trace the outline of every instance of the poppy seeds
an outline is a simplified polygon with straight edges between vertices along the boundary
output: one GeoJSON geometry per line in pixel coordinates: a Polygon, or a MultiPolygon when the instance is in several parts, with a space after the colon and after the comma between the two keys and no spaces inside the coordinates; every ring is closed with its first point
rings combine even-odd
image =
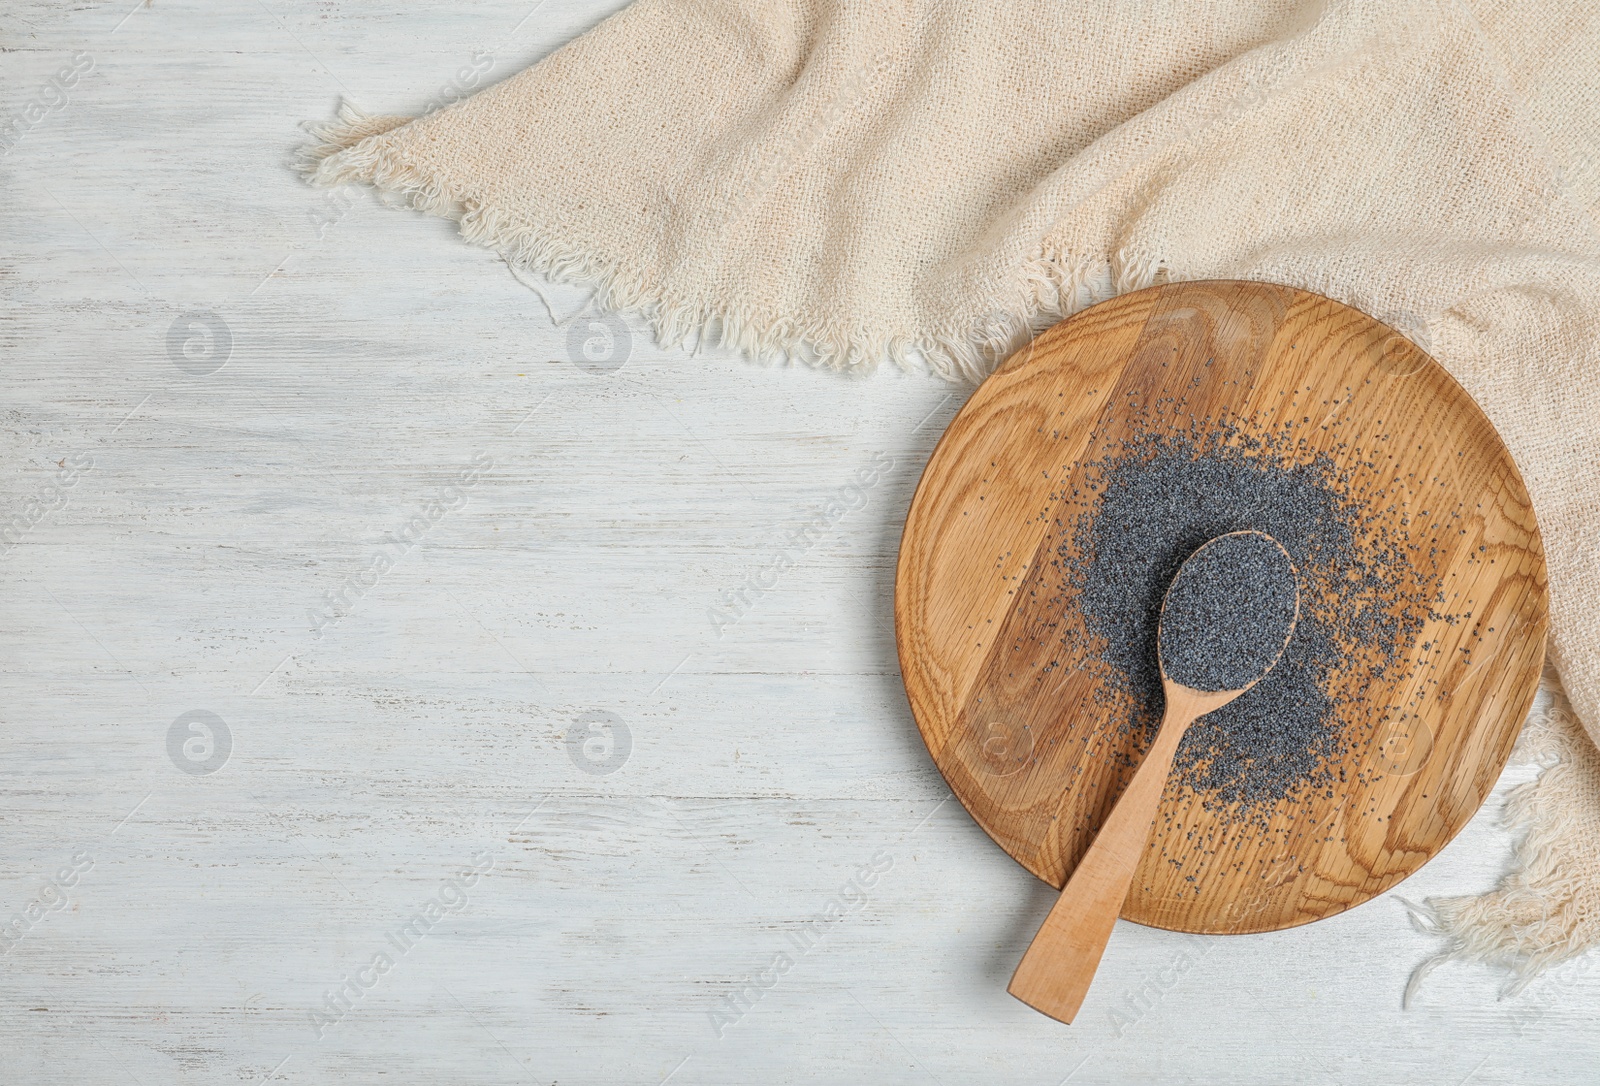
{"type": "Polygon", "coordinates": [[[1159,662],[1168,679],[1192,689],[1209,692],[1245,688],[1264,676],[1281,655],[1295,620],[1297,601],[1296,574],[1283,549],[1271,538],[1258,532],[1228,533],[1205,544],[1186,559],[1165,595],[1159,625],[1159,662]]]}
{"type": "Polygon", "coordinates": [[[1067,613],[1061,628],[1061,664],[1088,668],[1098,676],[1094,700],[1111,724],[1143,750],[1154,737],[1163,705],[1157,639],[1163,598],[1184,560],[1210,539],[1232,532],[1261,531],[1279,542],[1298,572],[1300,614],[1280,660],[1255,686],[1229,704],[1201,718],[1191,727],[1177,753],[1173,775],[1212,809],[1231,809],[1237,818],[1260,820],[1280,802],[1337,784],[1338,759],[1354,740],[1341,710],[1362,704],[1373,685],[1409,663],[1413,642],[1432,612],[1407,536],[1389,528],[1381,515],[1383,494],[1352,494],[1350,477],[1332,458],[1286,436],[1225,419],[1195,420],[1187,426],[1132,428],[1120,438],[1099,441],[1099,453],[1079,466],[1059,514],[1061,535],[1053,560],[1059,604],[1067,613]]]}

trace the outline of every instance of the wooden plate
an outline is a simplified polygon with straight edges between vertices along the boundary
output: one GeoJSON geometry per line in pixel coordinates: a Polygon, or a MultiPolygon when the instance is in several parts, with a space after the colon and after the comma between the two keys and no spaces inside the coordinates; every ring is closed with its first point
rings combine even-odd
{"type": "Polygon", "coordinates": [[[1205,934],[1275,930],[1330,916],[1388,890],[1433,856],[1479,808],[1503,767],[1538,685],[1547,627],[1546,568],[1534,513],[1519,473],[1486,416],[1444,369],[1398,332],[1350,307],[1305,291],[1259,283],[1218,281],[1161,285],[1095,306],[1039,335],[983,384],[954,420],[929,461],[908,515],[896,576],[896,631],[904,682],[923,740],[955,794],[989,835],[1032,873],[1059,888],[1140,759],[1149,736],[1113,724],[1095,693],[1104,676],[1092,666],[1061,666],[1061,647],[1083,631],[1060,567],[1094,478],[1091,467],[1120,436],[1185,419],[1229,419],[1246,436],[1278,437],[1269,454],[1286,463],[1325,453],[1374,525],[1431,558],[1400,561],[1409,599],[1431,601],[1421,629],[1403,645],[1399,664],[1335,712],[1342,746],[1320,783],[1250,816],[1173,779],[1121,916],[1144,924],[1205,934]]]}

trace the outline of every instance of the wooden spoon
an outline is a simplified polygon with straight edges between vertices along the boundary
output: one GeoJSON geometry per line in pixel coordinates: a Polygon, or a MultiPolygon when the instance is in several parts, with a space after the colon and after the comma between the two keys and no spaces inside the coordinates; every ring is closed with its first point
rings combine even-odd
{"type": "Polygon", "coordinates": [[[1061,894],[1022,959],[1007,989],[1012,995],[1050,1017],[1069,1024],[1081,1006],[1130,887],[1134,871],[1145,848],[1178,745],[1190,725],[1201,716],[1227,705],[1256,684],[1281,659],[1299,614],[1298,576],[1287,552],[1269,534],[1247,531],[1219,536],[1200,547],[1182,565],[1165,595],[1157,641],[1166,708],[1156,739],[1064,887],[1061,894]],[[1262,578],[1287,575],[1294,583],[1292,609],[1280,606],[1274,615],[1265,603],[1272,594],[1249,592],[1257,567],[1262,578]],[[1228,667],[1196,668],[1190,646],[1171,641],[1177,633],[1187,640],[1199,638],[1237,656],[1228,667]],[[1179,674],[1200,686],[1214,685],[1216,675],[1227,671],[1231,688],[1207,690],[1181,684],[1169,676],[1169,664],[1182,661],[1179,674]],[[1275,572],[1261,561],[1262,540],[1270,544],[1280,565],[1275,572]],[[1206,600],[1205,583],[1220,576],[1227,585],[1206,600]],[[1250,549],[1254,562],[1235,564],[1250,549]]]}

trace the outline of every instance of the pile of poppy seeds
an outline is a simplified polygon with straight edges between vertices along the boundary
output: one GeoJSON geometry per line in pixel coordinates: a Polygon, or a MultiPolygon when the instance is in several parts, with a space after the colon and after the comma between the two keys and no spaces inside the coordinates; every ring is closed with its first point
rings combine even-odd
{"type": "Polygon", "coordinates": [[[1346,776],[1340,757],[1369,741],[1373,726],[1404,716],[1405,706],[1367,705],[1368,694],[1409,668],[1417,632],[1439,613],[1438,547],[1414,541],[1390,517],[1407,498],[1389,497],[1371,484],[1380,466],[1340,449],[1346,463],[1363,472],[1362,493],[1355,493],[1351,473],[1324,453],[1254,419],[1190,419],[1186,427],[1170,417],[1133,425],[1122,438],[1092,442],[1097,458],[1079,464],[1068,493],[1058,493],[1059,542],[1053,559],[1056,605],[1079,614],[1061,627],[1060,664],[1089,668],[1098,675],[1093,701],[1124,741],[1115,757],[1124,768],[1134,768],[1156,733],[1164,703],[1157,640],[1163,599],[1181,565],[1203,544],[1226,533],[1254,530],[1277,539],[1298,573],[1299,613],[1283,655],[1258,683],[1232,702],[1194,722],[1177,751],[1173,779],[1199,796],[1204,808],[1265,828],[1274,808],[1314,791],[1330,797],[1346,776]]]}
{"type": "Polygon", "coordinates": [[[1186,560],[1166,592],[1160,618],[1159,653],[1161,667],[1169,680],[1198,691],[1211,692],[1244,689],[1261,679],[1280,657],[1295,621],[1298,596],[1295,571],[1283,549],[1269,537],[1258,532],[1229,533],[1208,542],[1186,560]]]}

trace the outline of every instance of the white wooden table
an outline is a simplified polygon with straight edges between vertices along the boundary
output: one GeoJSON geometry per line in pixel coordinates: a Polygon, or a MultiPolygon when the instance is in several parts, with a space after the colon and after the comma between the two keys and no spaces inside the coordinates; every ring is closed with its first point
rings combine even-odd
{"type": "MultiPolygon", "coordinates": [[[[1052,896],[986,838],[952,799],[919,742],[900,687],[891,632],[892,573],[901,520],[926,456],[966,393],[920,377],[849,378],[654,348],[640,325],[593,325],[575,289],[550,291],[555,317],[493,254],[461,243],[448,222],[382,208],[369,193],[311,191],[289,169],[303,120],[330,117],[341,94],[384,112],[417,112],[468,68],[502,79],[592,25],[620,2],[507,0],[437,7],[298,0],[12,1],[0,15],[4,109],[29,119],[0,163],[0,511],[9,521],[0,570],[0,917],[26,917],[0,963],[0,1084],[373,1083],[1296,1083],[1581,1083],[1600,1078],[1599,979],[1573,966],[1514,1000],[1495,1000],[1504,976],[1474,965],[1441,968],[1402,1012],[1403,983],[1438,941],[1412,930],[1393,894],[1308,929],[1210,941],[1121,924],[1081,1023],[1060,1027],[1006,996],[1004,983],[1052,896]]],[[[1497,796],[1454,844],[1400,889],[1410,899],[1491,888],[1510,851],[1497,796]]]]}

